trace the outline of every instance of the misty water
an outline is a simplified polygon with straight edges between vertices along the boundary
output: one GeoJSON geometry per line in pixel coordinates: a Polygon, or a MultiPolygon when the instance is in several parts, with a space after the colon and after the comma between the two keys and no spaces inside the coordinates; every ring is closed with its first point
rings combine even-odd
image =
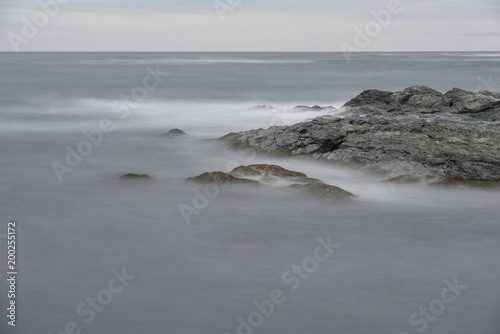
{"type": "MultiPolygon", "coordinates": [[[[472,90],[491,89],[500,74],[500,54],[488,53],[380,53],[355,55],[349,64],[341,53],[87,53],[81,54],[31,53],[27,54],[0,54],[0,93],[1,221],[18,221],[18,316],[16,329],[8,326],[2,313],[1,333],[64,333],[66,324],[75,322],[82,333],[106,334],[159,333],[188,334],[260,333],[265,334],[398,333],[498,333],[500,326],[500,194],[498,190],[459,187],[443,188],[419,184],[396,184],[385,182],[383,176],[344,166],[308,159],[266,156],[230,149],[213,139],[234,131],[291,124],[321,116],[326,112],[293,112],[294,105],[331,105],[337,107],[366,89],[399,90],[422,83],[444,92],[454,87],[472,90]],[[287,194],[272,188],[221,188],[186,222],[178,206],[194,206],[202,186],[184,183],[185,179],[207,171],[226,170],[230,165],[277,164],[340,187],[357,195],[353,201],[334,203],[287,194]],[[53,162],[66,163],[67,147],[76,150],[86,131],[96,129],[104,118],[114,127],[81,163],[59,179],[53,169],[53,162]],[[126,118],[116,103],[142,83],[149,69],[170,73],[139,103],[130,107],[126,118]],[[289,272],[315,254],[319,239],[330,240],[338,246],[329,257],[300,275],[289,272]],[[122,267],[132,277],[119,293],[102,293],[122,267]],[[274,304],[270,316],[256,316],[257,306],[278,290],[283,293],[280,304],[274,304]],[[150,182],[118,180],[125,173],[151,174],[150,182]],[[161,135],[173,128],[183,129],[189,136],[168,139],[161,135]],[[87,297],[107,302],[91,312],[87,297]],[[271,105],[279,109],[255,109],[255,105],[271,105]],[[456,294],[448,287],[458,282],[456,294]],[[428,309],[427,317],[420,314],[421,308],[428,309]]],[[[2,278],[0,304],[5,311],[7,282],[2,278]]],[[[6,224],[2,224],[0,247],[6,255],[6,224]]],[[[8,271],[2,259],[2,277],[8,271]]],[[[329,249],[321,248],[322,257],[329,249]]]]}

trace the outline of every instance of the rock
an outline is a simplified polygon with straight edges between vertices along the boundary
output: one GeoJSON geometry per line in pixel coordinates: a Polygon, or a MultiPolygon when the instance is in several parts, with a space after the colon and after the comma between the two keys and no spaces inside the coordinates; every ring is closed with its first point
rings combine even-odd
{"type": "Polygon", "coordinates": [[[281,188],[282,190],[290,189],[303,194],[310,195],[324,199],[333,200],[344,198],[353,197],[353,194],[335,186],[326,184],[320,180],[307,177],[307,175],[303,173],[288,170],[280,166],[275,165],[255,164],[256,165],[242,166],[237,167],[228,173],[219,171],[205,173],[193,178],[188,178],[187,181],[193,181],[205,184],[212,182],[216,183],[224,187],[229,184],[238,184],[255,185],[264,184],[281,188]]]}
{"type": "Polygon", "coordinates": [[[457,88],[453,88],[453,89],[445,93],[444,96],[448,101],[449,106],[453,106],[456,100],[461,97],[466,95],[470,95],[474,94],[473,92],[457,88]]]}
{"type": "Polygon", "coordinates": [[[152,178],[148,175],[143,174],[139,174],[129,173],[130,174],[125,174],[120,177],[119,179],[132,180],[151,180],[152,178]]]}
{"type": "MultiPolygon", "coordinates": [[[[333,117],[320,117],[311,121],[292,125],[253,130],[227,135],[220,139],[236,147],[249,147],[264,153],[292,155],[303,155],[335,162],[354,164],[360,167],[387,171],[388,177],[411,180],[417,178],[432,179],[461,177],[465,179],[484,180],[493,180],[500,179],[500,126],[496,123],[487,123],[499,117],[500,109],[469,115],[452,114],[446,111],[410,107],[419,113],[399,112],[388,112],[393,105],[387,104],[385,109],[379,109],[382,102],[391,95],[383,92],[365,91],[363,100],[367,103],[378,103],[379,113],[364,113],[366,106],[354,107],[350,108],[351,113],[343,118],[333,117]],[[481,118],[472,118],[476,115],[486,115],[481,118]]],[[[432,106],[424,101],[440,101],[446,97],[423,86],[418,86],[403,91],[407,94],[419,92],[407,101],[422,101],[421,105],[432,106]]],[[[470,96],[456,91],[447,95],[459,101],[470,96]]],[[[495,92],[490,95],[479,93],[471,96],[478,98],[496,99],[495,92]]],[[[355,99],[357,104],[362,98],[355,99]]]]}
{"type": "Polygon", "coordinates": [[[393,102],[392,95],[394,94],[391,92],[376,90],[364,90],[361,94],[347,102],[343,107],[357,107],[369,105],[387,105],[393,102]]]}
{"type": "Polygon", "coordinates": [[[236,177],[246,177],[250,176],[253,177],[258,176],[268,178],[282,178],[286,179],[291,178],[308,178],[305,174],[298,172],[288,170],[282,167],[276,165],[258,164],[246,166],[240,166],[234,169],[229,174],[236,177]]]}
{"type": "Polygon", "coordinates": [[[185,132],[179,129],[171,129],[171,130],[164,134],[164,136],[169,137],[177,137],[182,136],[186,134],[185,132]]]}
{"type": "Polygon", "coordinates": [[[484,111],[493,109],[500,108],[500,98],[494,94],[490,94],[482,92],[474,94],[468,95],[463,95],[456,98],[453,103],[453,107],[457,113],[476,113],[484,111]]]}
{"type": "Polygon", "coordinates": [[[251,109],[258,110],[275,110],[277,109],[271,106],[263,105],[258,105],[254,107],[251,109]]]}
{"type": "Polygon", "coordinates": [[[315,105],[311,107],[307,106],[297,106],[292,110],[295,111],[302,111],[300,112],[307,111],[314,111],[312,112],[319,111],[327,111],[336,110],[336,108],[332,106],[326,106],[322,107],[318,105],[315,105]]]}
{"type": "Polygon", "coordinates": [[[438,96],[431,94],[421,94],[419,95],[415,95],[411,96],[407,102],[408,105],[418,108],[429,109],[440,108],[448,105],[448,103],[443,96],[438,96]]]}
{"type": "Polygon", "coordinates": [[[329,185],[322,182],[322,181],[317,180],[306,184],[296,184],[289,186],[293,189],[298,190],[306,194],[312,195],[319,198],[324,199],[335,200],[345,198],[350,198],[355,196],[351,193],[346,191],[338,187],[329,185]]]}
{"type": "Polygon", "coordinates": [[[415,96],[422,95],[430,95],[438,97],[444,98],[443,94],[429,87],[422,85],[417,85],[410,87],[406,88],[403,92],[395,92],[392,97],[392,102],[399,104],[407,104],[410,99],[415,96]]]}
{"type": "Polygon", "coordinates": [[[253,180],[237,177],[234,176],[228,173],[217,171],[219,172],[210,172],[204,173],[196,177],[192,177],[187,179],[186,181],[190,181],[197,182],[205,184],[213,182],[222,186],[225,186],[229,184],[237,184],[258,185],[259,182],[253,180]]]}

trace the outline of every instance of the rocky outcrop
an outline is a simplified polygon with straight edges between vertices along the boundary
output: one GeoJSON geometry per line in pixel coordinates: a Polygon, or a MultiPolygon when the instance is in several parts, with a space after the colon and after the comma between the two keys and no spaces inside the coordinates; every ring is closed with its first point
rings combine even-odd
{"type": "Polygon", "coordinates": [[[500,180],[500,127],[490,122],[500,111],[497,101],[498,94],[488,92],[474,93],[456,89],[443,94],[424,86],[415,86],[396,93],[371,90],[364,92],[346,104],[345,117],[320,117],[311,121],[288,126],[274,127],[229,134],[220,139],[238,147],[250,147],[265,153],[292,155],[308,155],[318,159],[347,163],[371,167],[387,172],[389,177],[403,179],[427,178],[473,180],[500,180]],[[481,119],[476,116],[484,113],[489,117],[481,119]]]}
{"type": "Polygon", "coordinates": [[[231,184],[248,185],[264,185],[278,187],[284,190],[290,190],[293,192],[330,200],[353,197],[353,194],[338,187],[326,184],[320,180],[308,177],[303,173],[288,170],[282,167],[276,165],[256,164],[257,165],[239,166],[228,173],[219,171],[215,172],[208,172],[196,177],[189,178],[185,181],[194,182],[198,182],[204,184],[215,183],[223,188],[231,184]]]}
{"type": "Polygon", "coordinates": [[[481,92],[475,93],[457,88],[455,88],[443,94],[431,88],[420,85],[407,88],[403,91],[393,92],[374,90],[366,90],[356,97],[347,102],[343,108],[362,108],[363,111],[368,111],[370,107],[380,115],[380,111],[398,111],[424,113],[446,112],[457,113],[475,113],[500,108],[500,94],[489,92],[481,92]]]}

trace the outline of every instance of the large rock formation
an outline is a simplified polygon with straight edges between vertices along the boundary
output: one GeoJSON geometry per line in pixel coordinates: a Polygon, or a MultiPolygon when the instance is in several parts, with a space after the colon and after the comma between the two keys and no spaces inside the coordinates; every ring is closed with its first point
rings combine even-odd
{"type": "Polygon", "coordinates": [[[444,94],[424,86],[415,86],[396,93],[373,90],[366,91],[345,104],[343,118],[330,116],[320,117],[308,122],[300,123],[290,126],[281,126],[228,134],[220,139],[232,145],[250,147],[262,152],[291,155],[309,155],[316,158],[377,168],[387,172],[389,177],[395,177],[412,179],[416,177],[469,180],[500,180],[500,127],[496,121],[500,119],[500,94],[488,92],[474,93],[458,89],[454,89],[444,94]]]}

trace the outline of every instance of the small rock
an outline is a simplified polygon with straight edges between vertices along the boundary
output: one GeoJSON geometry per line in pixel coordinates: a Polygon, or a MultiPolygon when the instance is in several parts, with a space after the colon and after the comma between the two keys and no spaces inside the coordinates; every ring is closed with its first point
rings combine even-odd
{"type": "Polygon", "coordinates": [[[148,175],[142,174],[138,174],[130,173],[129,174],[125,174],[120,177],[119,179],[135,180],[144,179],[144,180],[149,179],[153,179],[148,175]]]}
{"type": "Polygon", "coordinates": [[[171,130],[164,134],[164,136],[169,137],[177,137],[182,136],[186,134],[185,132],[179,129],[171,129],[171,130]]]}
{"type": "Polygon", "coordinates": [[[205,184],[213,182],[224,186],[228,184],[244,184],[257,185],[260,183],[253,180],[242,178],[238,178],[233,176],[228,173],[218,171],[216,172],[210,172],[204,173],[196,177],[192,177],[187,179],[186,181],[190,181],[197,182],[205,184]]]}

